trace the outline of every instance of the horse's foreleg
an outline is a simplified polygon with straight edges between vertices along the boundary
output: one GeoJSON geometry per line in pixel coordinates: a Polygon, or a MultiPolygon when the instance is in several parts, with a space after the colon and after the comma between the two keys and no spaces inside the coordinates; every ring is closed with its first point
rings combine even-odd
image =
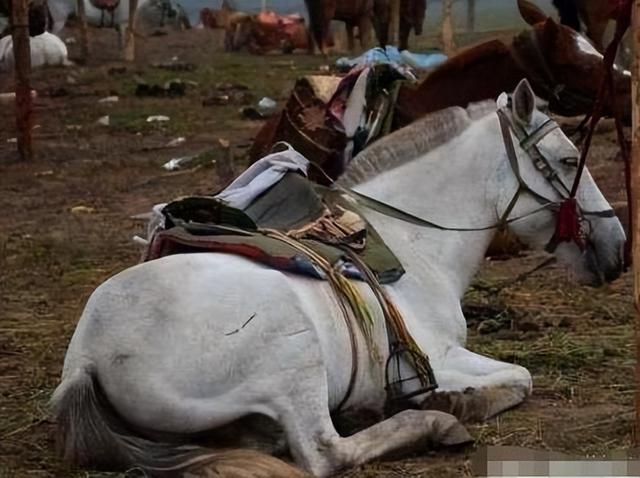
{"type": "Polygon", "coordinates": [[[372,32],[373,26],[371,20],[368,16],[361,17],[359,22],[358,27],[360,38],[360,45],[363,50],[369,48],[371,42],[372,32]]]}
{"type": "Polygon", "coordinates": [[[531,393],[531,377],[529,372],[523,367],[498,361],[472,352],[462,347],[451,348],[445,359],[441,369],[435,371],[440,386],[439,391],[428,396],[421,405],[425,409],[445,411],[454,415],[463,422],[471,422],[485,420],[519,404],[531,393]]]}
{"type": "Polygon", "coordinates": [[[275,402],[274,411],[284,429],[291,452],[297,463],[316,476],[321,477],[329,476],[341,469],[356,466],[381,457],[389,453],[402,450],[410,451],[428,442],[446,445],[456,445],[473,440],[462,424],[452,415],[438,411],[406,410],[349,437],[340,437],[332,422],[329,411],[326,377],[319,374],[308,374],[296,382],[295,390],[275,402]]]}

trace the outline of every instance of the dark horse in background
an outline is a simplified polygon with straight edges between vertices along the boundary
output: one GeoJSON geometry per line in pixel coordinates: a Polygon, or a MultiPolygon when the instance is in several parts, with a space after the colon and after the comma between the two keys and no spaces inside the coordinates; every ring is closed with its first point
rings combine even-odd
{"type": "Polygon", "coordinates": [[[604,35],[610,20],[616,20],[617,6],[615,1],[611,0],[553,0],[553,4],[558,10],[560,15],[561,23],[570,27],[579,32],[582,31],[581,20],[586,28],[586,35],[592,40],[599,51],[604,51],[604,35]]]}
{"type": "MultiPolygon", "coordinates": [[[[557,23],[534,5],[525,0],[518,0],[523,18],[533,27],[515,36],[510,43],[494,40],[482,43],[462,51],[434,70],[417,86],[406,84],[400,88],[394,111],[393,129],[404,126],[432,112],[453,106],[467,107],[470,103],[490,99],[496,99],[503,91],[512,91],[522,78],[527,78],[534,88],[537,95],[549,102],[549,107],[552,112],[566,116],[576,116],[590,113],[598,93],[602,71],[602,55],[573,29],[557,23]]],[[[282,113],[270,119],[259,132],[250,151],[250,161],[255,161],[269,152],[275,143],[283,138],[282,113]]],[[[614,76],[616,93],[605,106],[605,114],[612,115],[615,104],[627,120],[631,119],[631,75],[626,71],[615,69],[614,76]]],[[[341,168],[327,163],[332,160],[328,157],[310,158],[338,176],[341,168]]],[[[293,148],[304,150],[304,146],[291,141],[293,148]]],[[[320,138],[311,138],[318,143],[320,138]]]]}
{"type": "MultiPolygon", "coordinates": [[[[465,106],[472,102],[497,97],[501,91],[512,91],[523,76],[532,84],[537,95],[548,101],[552,112],[567,116],[575,116],[590,113],[598,92],[602,70],[602,55],[574,30],[566,26],[558,24],[537,7],[526,0],[519,0],[518,5],[523,17],[533,28],[516,35],[510,45],[498,40],[489,41],[467,49],[454,56],[435,70],[417,87],[406,86],[400,90],[395,110],[397,126],[403,126],[431,112],[455,105],[465,106]]],[[[628,72],[617,69],[614,74],[616,93],[606,106],[605,113],[612,116],[614,101],[627,120],[631,119],[631,76],[628,72]]]]}
{"type": "MultiPolygon", "coordinates": [[[[40,35],[49,30],[53,22],[46,0],[31,0],[29,3],[29,35],[32,37],[40,35]]],[[[8,17],[11,25],[11,12],[12,0],[0,0],[0,16],[8,17]]],[[[10,34],[10,25],[6,30],[0,32],[0,37],[10,34]]]]}
{"type": "MultiPolygon", "coordinates": [[[[310,31],[317,47],[324,53],[329,43],[330,21],[335,20],[346,23],[349,50],[353,51],[355,47],[355,29],[357,28],[360,41],[360,46],[364,49],[370,47],[371,32],[374,28],[380,46],[384,48],[389,42],[389,35],[391,16],[391,0],[305,0],[310,20],[310,31]]],[[[412,30],[419,36],[422,32],[427,4],[427,0],[400,0],[399,46],[401,50],[408,49],[408,39],[412,30]]]]}
{"type": "Polygon", "coordinates": [[[330,43],[330,24],[332,20],[345,22],[348,39],[348,47],[351,52],[355,49],[355,29],[357,28],[361,47],[367,49],[371,40],[373,5],[373,0],[305,0],[310,22],[309,29],[313,40],[318,49],[325,54],[330,43]]]}

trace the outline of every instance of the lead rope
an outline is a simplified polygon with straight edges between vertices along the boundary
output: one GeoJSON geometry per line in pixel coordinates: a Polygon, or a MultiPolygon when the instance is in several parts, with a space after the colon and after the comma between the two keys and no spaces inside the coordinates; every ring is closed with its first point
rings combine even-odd
{"type": "MultiPolygon", "coordinates": [[[[630,161],[619,112],[615,99],[615,87],[613,79],[613,69],[616,55],[623,37],[630,25],[632,0],[618,0],[617,18],[615,35],[605,51],[603,62],[603,76],[596,101],[590,116],[588,132],[582,149],[577,173],[568,198],[561,203],[555,232],[550,244],[555,245],[560,243],[573,241],[583,248],[580,230],[580,219],[575,198],[582,174],[583,174],[595,129],[603,114],[605,100],[609,97],[613,100],[612,105],[618,138],[625,163],[625,169],[629,222],[629,229],[632,230],[632,203],[631,198],[630,161]]],[[[630,253],[632,245],[632,240],[629,236],[625,245],[625,268],[630,264],[630,253]]]]}

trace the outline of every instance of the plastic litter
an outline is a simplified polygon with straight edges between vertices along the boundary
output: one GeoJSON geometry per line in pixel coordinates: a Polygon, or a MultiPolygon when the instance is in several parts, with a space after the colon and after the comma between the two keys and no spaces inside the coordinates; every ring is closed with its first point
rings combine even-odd
{"type": "Polygon", "coordinates": [[[109,96],[98,100],[98,103],[114,103],[119,101],[119,97],[117,96],[109,96]]]}
{"type": "Polygon", "coordinates": [[[276,101],[268,97],[264,97],[259,101],[258,106],[258,111],[261,115],[265,117],[273,115],[277,110],[277,105],[276,101]]]}
{"type": "Polygon", "coordinates": [[[95,122],[98,124],[104,126],[109,126],[110,124],[110,117],[107,115],[101,117],[95,122]]]}
{"type": "Polygon", "coordinates": [[[170,120],[171,119],[167,116],[161,115],[154,115],[147,117],[146,121],[150,123],[153,122],[166,122],[170,120]]]}
{"type": "Polygon", "coordinates": [[[168,171],[174,171],[179,170],[185,167],[192,161],[197,157],[195,156],[187,156],[183,157],[177,158],[172,159],[163,165],[162,168],[168,171]]]}
{"type": "Polygon", "coordinates": [[[178,146],[186,141],[186,138],[184,137],[178,137],[168,142],[166,145],[167,148],[177,147],[178,146]]]}

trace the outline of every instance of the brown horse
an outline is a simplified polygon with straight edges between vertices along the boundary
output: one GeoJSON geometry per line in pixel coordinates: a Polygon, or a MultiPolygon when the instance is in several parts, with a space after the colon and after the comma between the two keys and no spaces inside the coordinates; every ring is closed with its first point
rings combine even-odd
{"type": "Polygon", "coordinates": [[[617,2],[614,0],[554,0],[554,4],[559,11],[562,24],[569,26],[579,32],[581,31],[580,19],[586,25],[586,35],[592,40],[599,51],[604,51],[604,35],[610,20],[615,20],[617,15],[617,2]]]}
{"type": "MultiPolygon", "coordinates": [[[[416,35],[421,35],[427,7],[427,0],[400,0],[399,45],[399,50],[404,50],[409,48],[408,41],[412,28],[416,35]]],[[[380,46],[385,47],[389,42],[389,34],[391,15],[390,8],[392,3],[388,0],[374,0],[374,12],[373,23],[380,46]]]]}
{"type": "MultiPolygon", "coordinates": [[[[590,112],[598,92],[602,70],[602,57],[580,34],[569,28],[556,23],[536,7],[524,0],[520,0],[521,14],[533,28],[517,35],[509,45],[496,39],[468,49],[453,57],[436,69],[418,86],[402,86],[399,92],[394,113],[394,128],[399,128],[429,113],[452,106],[466,106],[473,102],[497,98],[503,91],[512,91],[523,77],[528,79],[540,97],[547,100],[551,111],[561,115],[574,116],[590,112]]],[[[250,152],[250,158],[254,161],[266,154],[274,144],[285,136],[278,116],[271,119],[258,134],[250,152]]],[[[611,116],[615,103],[628,121],[631,117],[631,79],[629,73],[618,70],[614,73],[617,93],[606,107],[606,113],[611,116]]],[[[328,153],[324,156],[319,152],[319,157],[309,158],[320,164],[334,177],[341,173],[340,161],[335,161],[335,156],[328,153]]],[[[314,137],[311,142],[312,146],[321,143],[322,148],[314,147],[315,151],[335,151],[334,145],[324,144],[326,138],[314,137]]],[[[297,150],[304,151],[309,149],[304,136],[299,135],[297,140],[288,139],[297,150]]]]}
{"type": "MultiPolygon", "coordinates": [[[[599,88],[602,71],[602,56],[576,31],[555,22],[535,6],[525,0],[518,1],[522,15],[533,28],[516,36],[510,44],[495,40],[467,49],[446,62],[429,75],[417,88],[403,87],[399,93],[396,108],[396,126],[405,125],[428,113],[454,105],[465,106],[472,102],[497,97],[501,91],[512,91],[523,76],[528,79],[539,96],[549,101],[550,110],[561,115],[574,116],[590,112],[599,88]]],[[[616,94],[605,110],[611,116],[615,101],[627,120],[631,119],[631,79],[629,73],[617,70],[615,74],[616,94]]]]}
{"type": "Polygon", "coordinates": [[[322,53],[326,53],[330,38],[330,21],[335,20],[344,22],[346,26],[348,39],[348,47],[351,52],[355,49],[355,38],[354,31],[357,27],[361,48],[366,48],[370,45],[372,26],[371,19],[373,12],[373,0],[305,0],[309,16],[310,23],[309,27],[315,44],[322,53]]]}

